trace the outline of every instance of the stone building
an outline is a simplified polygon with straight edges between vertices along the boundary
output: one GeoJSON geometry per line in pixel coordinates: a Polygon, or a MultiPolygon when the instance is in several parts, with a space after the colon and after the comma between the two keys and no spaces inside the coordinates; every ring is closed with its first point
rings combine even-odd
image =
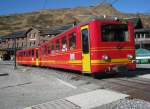
{"type": "Polygon", "coordinates": [[[26,33],[26,48],[35,47],[37,47],[39,45],[40,39],[40,31],[38,29],[34,28],[30,28],[26,33]]]}
{"type": "Polygon", "coordinates": [[[27,29],[29,30],[23,31],[14,32],[5,36],[1,36],[0,39],[0,61],[2,57],[4,60],[8,60],[11,58],[5,59],[9,56],[10,57],[12,57],[14,53],[15,43],[14,43],[16,39],[16,49],[18,50],[26,48],[38,47],[38,46],[47,41],[52,37],[56,36],[56,35],[61,33],[63,31],[56,29],[58,30],[50,29],[42,29],[32,28],[27,29]]]}
{"type": "Polygon", "coordinates": [[[144,48],[150,50],[150,28],[143,28],[141,29],[135,29],[135,47],[138,48],[144,48]]]}
{"type": "Polygon", "coordinates": [[[26,38],[26,31],[18,31],[20,32],[15,32],[7,35],[5,36],[1,36],[0,39],[0,48],[1,46],[0,51],[0,57],[4,59],[4,60],[8,60],[12,57],[15,45],[14,47],[15,38],[16,40],[16,49],[21,49],[25,47],[26,40],[25,36],[26,38]]]}

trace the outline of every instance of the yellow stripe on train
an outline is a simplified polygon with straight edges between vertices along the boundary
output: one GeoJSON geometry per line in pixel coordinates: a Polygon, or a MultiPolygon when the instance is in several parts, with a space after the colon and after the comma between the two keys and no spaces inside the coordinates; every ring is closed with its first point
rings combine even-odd
{"type": "MultiPolygon", "coordinates": [[[[82,64],[82,60],[54,60],[40,61],[38,59],[38,62],[45,63],[59,64],[72,64],[81,65],[82,64]]],[[[130,63],[128,59],[126,58],[121,58],[117,59],[111,59],[111,61],[109,62],[102,60],[91,60],[91,64],[93,65],[94,64],[101,64],[114,63],[130,63]]],[[[19,62],[37,62],[35,61],[16,61],[19,62]]]]}

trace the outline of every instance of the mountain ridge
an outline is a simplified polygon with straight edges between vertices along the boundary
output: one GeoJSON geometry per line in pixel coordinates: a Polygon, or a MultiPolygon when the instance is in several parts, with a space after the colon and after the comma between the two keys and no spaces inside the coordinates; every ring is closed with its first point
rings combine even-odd
{"type": "Polygon", "coordinates": [[[144,27],[150,27],[150,15],[139,14],[129,13],[123,13],[118,10],[112,6],[113,5],[106,3],[102,3],[104,4],[98,4],[94,6],[84,7],[69,8],[55,9],[50,9],[42,10],[26,13],[6,15],[4,16],[0,16],[0,36],[5,35],[13,32],[25,30],[31,27],[39,28],[50,28],[54,26],[64,25],[72,23],[75,21],[80,22],[82,22],[89,19],[93,16],[104,16],[102,15],[111,16],[116,16],[120,18],[137,17],[141,18],[141,19],[143,23],[144,27]]]}

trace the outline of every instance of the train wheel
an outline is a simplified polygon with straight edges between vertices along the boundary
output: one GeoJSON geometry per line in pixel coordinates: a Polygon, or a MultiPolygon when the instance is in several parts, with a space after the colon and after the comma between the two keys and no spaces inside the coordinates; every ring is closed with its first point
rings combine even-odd
{"type": "Polygon", "coordinates": [[[83,73],[82,71],[82,76],[91,76],[91,73],[83,73]]]}
{"type": "Polygon", "coordinates": [[[92,73],[92,77],[96,79],[102,79],[107,77],[109,75],[105,73],[92,73]]]}

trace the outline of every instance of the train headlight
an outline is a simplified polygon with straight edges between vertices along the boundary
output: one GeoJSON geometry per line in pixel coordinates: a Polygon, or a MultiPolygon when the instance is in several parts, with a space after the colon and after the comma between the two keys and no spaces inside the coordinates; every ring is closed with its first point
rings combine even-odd
{"type": "Polygon", "coordinates": [[[109,60],[109,56],[108,55],[104,55],[103,54],[102,59],[106,61],[109,60]]]}
{"type": "Polygon", "coordinates": [[[134,58],[134,56],[130,54],[127,55],[128,59],[130,59],[130,60],[134,58]]]}
{"type": "Polygon", "coordinates": [[[34,58],[32,58],[32,61],[34,61],[34,58]]]}

